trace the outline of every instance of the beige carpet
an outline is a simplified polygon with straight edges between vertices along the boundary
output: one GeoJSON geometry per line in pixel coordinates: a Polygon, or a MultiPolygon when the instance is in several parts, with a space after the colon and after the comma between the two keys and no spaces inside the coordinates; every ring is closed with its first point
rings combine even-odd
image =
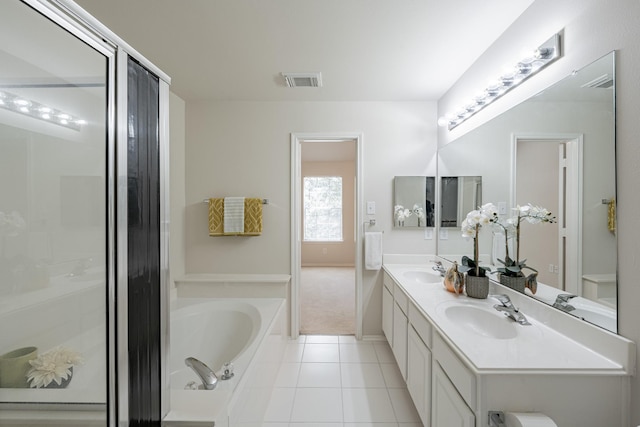
{"type": "Polygon", "coordinates": [[[301,272],[301,284],[300,301],[301,325],[300,334],[345,335],[351,335],[355,333],[355,269],[342,267],[302,267],[301,272]]]}

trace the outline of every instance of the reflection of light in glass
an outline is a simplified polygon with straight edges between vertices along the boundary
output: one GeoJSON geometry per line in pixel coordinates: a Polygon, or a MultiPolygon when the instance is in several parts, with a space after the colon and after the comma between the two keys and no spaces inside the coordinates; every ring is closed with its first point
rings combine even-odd
{"type": "Polygon", "coordinates": [[[70,114],[31,100],[23,98],[8,92],[0,91],[0,107],[7,110],[18,113],[23,114],[36,119],[47,121],[78,131],[81,129],[81,125],[88,124],[85,120],[75,117],[70,114]],[[53,116],[58,120],[51,120],[53,116]]]}

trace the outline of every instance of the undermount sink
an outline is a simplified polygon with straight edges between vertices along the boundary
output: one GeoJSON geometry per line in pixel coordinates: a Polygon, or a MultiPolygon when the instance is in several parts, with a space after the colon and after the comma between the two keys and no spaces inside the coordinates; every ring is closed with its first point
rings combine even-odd
{"type": "Polygon", "coordinates": [[[410,270],[404,272],[403,275],[406,279],[414,280],[421,283],[439,283],[442,279],[439,272],[431,270],[410,270]]]}
{"type": "Polygon", "coordinates": [[[453,323],[456,327],[464,329],[469,333],[495,339],[510,339],[515,338],[518,334],[517,325],[496,311],[494,314],[491,310],[495,310],[491,307],[486,308],[470,305],[448,305],[443,311],[444,316],[453,323]]]}

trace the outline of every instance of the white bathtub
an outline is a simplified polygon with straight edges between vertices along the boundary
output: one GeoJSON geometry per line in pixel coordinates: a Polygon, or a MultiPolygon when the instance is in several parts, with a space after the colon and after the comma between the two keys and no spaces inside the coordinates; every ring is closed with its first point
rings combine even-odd
{"type": "Polygon", "coordinates": [[[169,366],[170,370],[170,410],[162,423],[167,426],[197,424],[223,426],[239,424],[241,416],[258,420],[267,402],[252,401],[258,396],[270,395],[270,388],[275,380],[274,372],[280,364],[286,343],[284,326],[285,300],[277,298],[245,299],[241,298],[217,299],[179,298],[171,313],[169,366]],[[235,374],[231,380],[219,380],[216,390],[185,390],[185,385],[192,381],[201,384],[200,380],[194,372],[184,364],[185,357],[196,357],[218,373],[225,362],[233,362],[235,374]],[[251,415],[246,412],[248,405],[255,411],[251,415]]]}

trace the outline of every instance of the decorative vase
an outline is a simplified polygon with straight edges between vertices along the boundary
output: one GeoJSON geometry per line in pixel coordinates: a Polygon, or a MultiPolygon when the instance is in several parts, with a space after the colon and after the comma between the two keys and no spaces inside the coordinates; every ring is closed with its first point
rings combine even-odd
{"type": "Polygon", "coordinates": [[[37,347],[25,347],[11,351],[0,356],[0,388],[28,388],[27,373],[31,367],[29,361],[37,358],[37,347]]]}
{"type": "Polygon", "coordinates": [[[521,293],[524,293],[525,287],[525,282],[526,278],[523,276],[508,276],[501,273],[499,279],[500,283],[504,285],[521,293]]]}
{"type": "Polygon", "coordinates": [[[474,298],[482,299],[486,299],[488,295],[489,291],[489,278],[485,276],[483,277],[478,277],[467,274],[465,278],[465,284],[466,292],[467,296],[474,298]]]}
{"type": "Polygon", "coordinates": [[[66,388],[69,384],[72,378],[73,374],[73,367],[70,368],[70,373],[66,379],[64,378],[62,379],[60,384],[58,384],[55,380],[50,382],[50,383],[43,387],[43,388],[50,389],[61,389],[66,388]]]}

